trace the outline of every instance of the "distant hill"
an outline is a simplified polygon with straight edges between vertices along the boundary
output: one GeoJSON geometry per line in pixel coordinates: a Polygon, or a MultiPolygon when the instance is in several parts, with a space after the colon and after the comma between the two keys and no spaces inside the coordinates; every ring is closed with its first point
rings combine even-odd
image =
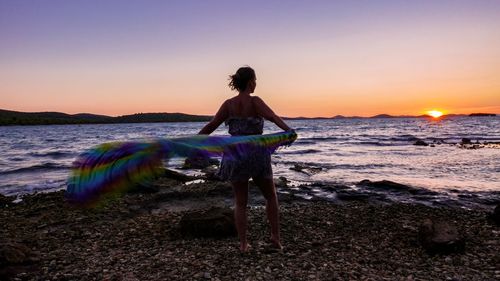
{"type": "Polygon", "coordinates": [[[192,115],[181,113],[139,113],[131,115],[125,115],[113,118],[116,123],[139,123],[168,122],[187,122],[206,121],[210,121],[212,118],[212,116],[196,115],[192,115]]]}
{"type": "Polygon", "coordinates": [[[99,115],[87,113],[80,113],[72,115],[73,116],[84,119],[89,119],[98,120],[114,118],[109,116],[103,115],[99,115]]]}
{"type": "MultiPolygon", "coordinates": [[[[211,120],[212,116],[202,115],[193,115],[181,113],[140,113],[115,117],[103,115],[98,115],[89,113],[69,114],[57,112],[23,112],[4,110],[0,110],[0,126],[4,125],[40,125],[63,124],[96,124],[119,123],[145,123],[168,122],[206,122],[211,120]]],[[[394,116],[386,114],[381,114],[370,117],[350,116],[337,115],[332,117],[283,117],[283,119],[290,120],[337,119],[356,118],[433,118],[427,115],[411,116],[394,116]]],[[[455,114],[444,115],[440,118],[467,116],[475,117],[478,116],[496,116],[496,114],[488,113],[473,113],[469,115],[455,114]]]]}
{"type": "Polygon", "coordinates": [[[21,112],[4,110],[0,110],[0,125],[36,125],[59,124],[69,124],[92,123],[103,123],[111,119],[113,117],[95,115],[89,114],[83,114],[83,116],[73,115],[57,112],[21,112]]]}
{"type": "Polygon", "coordinates": [[[5,110],[0,110],[0,125],[39,125],[62,124],[86,124],[119,123],[173,122],[186,122],[207,121],[211,120],[212,116],[192,115],[180,113],[142,113],[130,115],[126,115],[115,117],[85,113],[75,114],[69,114],[57,112],[21,112],[5,110]]]}
{"type": "Polygon", "coordinates": [[[496,114],[488,113],[471,113],[473,114],[469,114],[469,116],[474,117],[481,117],[496,116],[496,114]]]}
{"type": "Polygon", "coordinates": [[[385,114],[380,114],[376,115],[369,118],[396,118],[396,117],[391,115],[385,114]]]}
{"type": "Polygon", "coordinates": [[[334,119],[330,117],[306,117],[300,116],[298,117],[282,117],[282,119],[287,120],[307,120],[312,119],[316,120],[329,119],[334,119]]]}

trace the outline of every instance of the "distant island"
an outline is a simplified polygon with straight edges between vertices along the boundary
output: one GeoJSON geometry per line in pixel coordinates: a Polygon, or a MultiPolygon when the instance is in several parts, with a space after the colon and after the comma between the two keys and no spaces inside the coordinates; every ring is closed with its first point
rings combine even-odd
{"type": "MultiPolygon", "coordinates": [[[[0,126],[15,125],[43,125],[66,124],[101,124],[124,123],[148,123],[171,122],[206,122],[211,120],[212,116],[202,115],[196,115],[181,113],[139,113],[114,117],[110,116],[93,114],[87,113],[69,114],[58,112],[20,112],[0,109],[0,126]]],[[[338,115],[330,117],[285,117],[283,118],[289,120],[312,119],[334,119],[357,118],[433,118],[427,115],[411,116],[394,116],[386,114],[380,114],[371,117],[349,116],[338,115]]],[[[496,116],[496,114],[488,113],[474,113],[467,115],[459,115],[455,114],[445,115],[440,118],[460,116],[481,117],[496,116]]]]}
{"type": "Polygon", "coordinates": [[[471,113],[473,114],[469,114],[469,116],[476,117],[485,117],[496,116],[496,114],[488,113],[471,113]]]}
{"type": "Polygon", "coordinates": [[[143,123],[166,122],[205,122],[211,120],[212,116],[197,115],[193,115],[181,113],[140,113],[115,117],[85,113],[75,114],[69,114],[57,112],[21,112],[4,110],[0,110],[0,125],[42,125],[65,124],[100,124],[123,123],[143,123]]]}

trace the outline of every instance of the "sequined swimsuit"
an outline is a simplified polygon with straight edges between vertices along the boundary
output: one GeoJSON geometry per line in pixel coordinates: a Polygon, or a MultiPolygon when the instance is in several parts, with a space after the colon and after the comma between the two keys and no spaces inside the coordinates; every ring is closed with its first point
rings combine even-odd
{"type": "MultiPolygon", "coordinates": [[[[250,149],[243,154],[231,154],[231,157],[225,154],[222,159],[218,174],[221,179],[232,181],[244,181],[253,178],[265,178],[272,179],[271,155],[265,148],[259,147],[255,147],[250,149]]],[[[239,117],[237,118],[231,118],[226,121],[226,126],[229,126],[229,132],[232,136],[243,135],[249,135],[262,134],[263,132],[264,119],[261,117],[239,117]]]]}

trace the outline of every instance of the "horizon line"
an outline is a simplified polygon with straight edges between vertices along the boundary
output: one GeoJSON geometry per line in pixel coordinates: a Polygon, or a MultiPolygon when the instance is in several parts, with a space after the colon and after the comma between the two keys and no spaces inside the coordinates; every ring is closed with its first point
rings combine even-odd
{"type": "MultiPolygon", "coordinates": [[[[69,115],[88,114],[99,116],[116,117],[126,116],[140,114],[182,114],[196,116],[208,116],[212,117],[213,115],[187,113],[183,112],[138,112],[129,114],[115,115],[111,115],[87,112],[69,113],[58,111],[20,111],[5,109],[0,108],[0,110],[13,112],[20,113],[60,113],[69,115]]],[[[331,116],[291,116],[279,115],[283,118],[296,119],[304,118],[311,119],[321,119],[344,118],[368,118],[380,116],[401,117],[424,117],[426,116],[433,117],[427,114],[419,114],[413,115],[409,114],[395,115],[387,113],[380,113],[366,116],[360,115],[345,115],[339,114],[331,116]]],[[[467,116],[473,114],[491,114],[500,115],[500,113],[492,112],[472,112],[468,113],[448,113],[444,114],[440,117],[451,116],[460,115],[467,116]]]]}

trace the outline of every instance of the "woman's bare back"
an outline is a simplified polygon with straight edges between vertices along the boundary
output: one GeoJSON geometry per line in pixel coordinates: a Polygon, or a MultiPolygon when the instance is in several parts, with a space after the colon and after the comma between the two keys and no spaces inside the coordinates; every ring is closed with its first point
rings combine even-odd
{"type": "Polygon", "coordinates": [[[227,100],[227,110],[229,118],[240,117],[244,118],[249,117],[255,117],[259,116],[256,108],[254,102],[254,97],[248,96],[239,95],[227,100]]]}
{"type": "Polygon", "coordinates": [[[274,123],[283,130],[290,130],[290,127],[285,124],[282,119],[273,112],[264,102],[259,96],[241,95],[236,96],[225,101],[221,106],[212,120],[200,130],[199,134],[211,134],[221,124],[229,118],[234,118],[261,117],[274,123]]]}

